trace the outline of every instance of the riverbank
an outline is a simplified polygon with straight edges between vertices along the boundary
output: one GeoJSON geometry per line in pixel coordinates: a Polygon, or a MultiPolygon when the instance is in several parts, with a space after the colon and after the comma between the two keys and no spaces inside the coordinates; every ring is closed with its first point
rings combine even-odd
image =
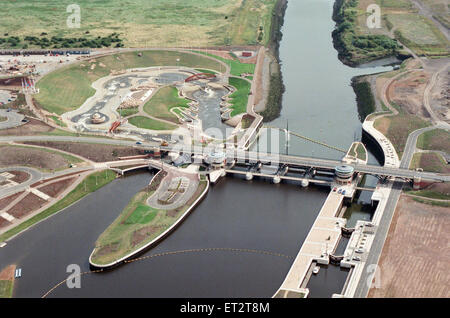
{"type": "Polygon", "coordinates": [[[99,189],[112,181],[116,178],[115,172],[101,171],[99,172],[95,172],[89,175],[80,182],[76,187],[60,200],[53,204],[49,207],[9,230],[0,235],[0,242],[8,240],[25,230],[51,216],[61,211],[80,200],[87,195],[99,189]]]}
{"type": "Polygon", "coordinates": [[[281,69],[279,51],[280,44],[283,35],[281,29],[284,23],[284,19],[288,4],[288,0],[279,0],[275,6],[272,17],[272,21],[269,44],[268,45],[268,51],[266,54],[267,58],[264,62],[269,70],[268,74],[269,78],[268,90],[266,104],[264,110],[259,113],[263,118],[263,122],[269,122],[279,117],[281,112],[283,96],[285,89],[281,69]]]}
{"type": "Polygon", "coordinates": [[[395,56],[403,59],[406,56],[400,55],[400,45],[393,39],[384,34],[365,34],[358,30],[361,26],[358,20],[358,10],[365,12],[366,8],[359,8],[360,2],[357,0],[336,0],[333,9],[333,19],[336,23],[336,27],[332,34],[334,47],[338,52],[339,59],[345,64],[354,67],[369,62],[393,56],[395,56]]]}

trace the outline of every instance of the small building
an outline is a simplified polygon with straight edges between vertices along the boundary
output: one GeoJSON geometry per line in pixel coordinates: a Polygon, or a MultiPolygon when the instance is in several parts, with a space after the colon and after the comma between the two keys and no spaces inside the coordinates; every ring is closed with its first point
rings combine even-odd
{"type": "Polygon", "coordinates": [[[349,184],[352,182],[354,173],[354,169],[352,166],[346,165],[343,165],[335,167],[335,170],[336,182],[340,184],[349,184]]]}

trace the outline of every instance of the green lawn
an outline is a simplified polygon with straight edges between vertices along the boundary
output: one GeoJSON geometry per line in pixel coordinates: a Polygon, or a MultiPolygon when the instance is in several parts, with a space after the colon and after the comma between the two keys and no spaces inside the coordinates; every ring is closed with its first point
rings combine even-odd
{"type": "Polygon", "coordinates": [[[126,117],[134,115],[138,113],[139,111],[138,107],[130,107],[132,108],[118,109],[117,111],[122,117],[126,117]]]}
{"type": "Polygon", "coordinates": [[[247,81],[241,78],[229,77],[229,84],[237,89],[234,93],[230,95],[231,100],[230,103],[234,106],[230,107],[234,110],[231,113],[231,117],[246,112],[247,108],[248,99],[251,88],[251,84],[247,81]]]}
{"type": "Polygon", "coordinates": [[[6,121],[7,119],[7,117],[0,116],[0,122],[6,121]]]}
{"type": "Polygon", "coordinates": [[[52,118],[54,122],[59,126],[63,127],[67,127],[67,126],[59,117],[55,116],[50,116],[51,120],[52,118]]]}
{"type": "Polygon", "coordinates": [[[144,106],[144,111],[151,116],[157,118],[166,120],[178,124],[179,122],[177,118],[170,110],[175,107],[179,107],[188,108],[190,101],[186,99],[178,97],[178,88],[170,86],[166,86],[158,90],[154,95],[144,106]]]}
{"type": "Polygon", "coordinates": [[[417,191],[410,191],[406,193],[410,194],[420,196],[427,198],[437,199],[442,200],[450,200],[450,194],[448,193],[443,193],[435,191],[427,190],[421,190],[417,191]]]}
{"type": "Polygon", "coordinates": [[[0,280],[0,298],[10,298],[12,297],[13,289],[14,282],[10,280],[0,280]]]}
{"type": "Polygon", "coordinates": [[[48,111],[60,115],[64,113],[78,108],[90,97],[94,95],[95,91],[91,86],[93,82],[110,74],[110,70],[122,70],[132,68],[158,66],[176,65],[179,58],[178,65],[195,68],[205,68],[219,71],[221,65],[219,62],[194,54],[171,51],[143,51],[141,57],[138,56],[138,52],[131,52],[111,55],[99,58],[93,62],[85,61],[72,65],[64,67],[43,77],[37,84],[41,92],[34,96],[37,104],[48,111]]]}
{"type": "Polygon", "coordinates": [[[116,174],[112,171],[105,170],[103,171],[93,173],[86,178],[73,190],[66,196],[53,205],[37,215],[29,219],[8,231],[0,235],[0,241],[4,241],[42,220],[58,212],[79,200],[85,196],[99,189],[112,181],[116,178],[116,174]]]}
{"type": "Polygon", "coordinates": [[[253,74],[255,70],[255,64],[243,63],[242,64],[239,60],[233,59],[226,59],[222,57],[208,53],[200,51],[195,51],[198,53],[212,57],[222,61],[230,66],[230,71],[231,75],[235,76],[239,76],[244,73],[246,73],[253,74]]]}
{"type": "Polygon", "coordinates": [[[135,116],[137,117],[132,117],[128,119],[129,123],[139,128],[147,129],[152,130],[173,130],[177,128],[177,126],[149,118],[141,116],[135,116]]]}
{"type": "Polygon", "coordinates": [[[158,212],[158,210],[146,205],[141,204],[140,203],[132,213],[124,222],[126,224],[145,224],[151,222],[154,218],[158,212]]]}

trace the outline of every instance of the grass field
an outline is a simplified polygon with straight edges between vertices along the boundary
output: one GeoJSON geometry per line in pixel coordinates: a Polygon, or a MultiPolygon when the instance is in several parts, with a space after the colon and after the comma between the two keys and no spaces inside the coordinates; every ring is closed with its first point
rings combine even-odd
{"type": "Polygon", "coordinates": [[[85,196],[95,191],[114,180],[117,176],[114,172],[106,170],[107,171],[102,171],[93,173],[87,177],[73,190],[66,196],[42,212],[29,219],[8,231],[0,235],[0,241],[4,241],[40,221],[58,212],[79,200],[85,196]]]}
{"type": "Polygon", "coordinates": [[[175,125],[171,125],[164,122],[141,116],[136,116],[128,119],[129,123],[139,128],[147,129],[152,130],[172,130],[177,128],[177,126],[175,125]]]}
{"type": "Polygon", "coordinates": [[[445,56],[450,54],[450,43],[435,25],[429,19],[417,14],[408,14],[390,14],[386,15],[386,19],[395,29],[394,35],[405,45],[420,55],[426,55],[445,56]]]}
{"type": "Polygon", "coordinates": [[[162,119],[170,121],[177,124],[179,123],[178,119],[170,110],[175,107],[180,107],[187,108],[190,101],[187,100],[178,96],[178,88],[170,86],[166,86],[157,91],[155,95],[144,105],[144,111],[151,116],[162,119]]]}
{"type": "Polygon", "coordinates": [[[132,108],[118,109],[117,111],[122,117],[126,117],[134,115],[138,113],[139,111],[138,107],[130,107],[132,108]]]}
{"type": "Polygon", "coordinates": [[[443,129],[437,129],[429,131],[422,134],[418,137],[417,143],[417,147],[424,150],[434,150],[448,152],[450,151],[450,133],[443,129]]]}
{"type": "Polygon", "coordinates": [[[445,173],[449,173],[450,169],[440,154],[432,152],[433,153],[415,153],[412,159],[410,167],[412,169],[421,168],[425,171],[430,172],[445,173]]]}
{"type": "Polygon", "coordinates": [[[0,29],[11,36],[38,36],[43,32],[47,33],[49,37],[54,36],[69,37],[89,37],[105,36],[117,32],[125,40],[124,44],[128,47],[204,46],[211,45],[251,45],[261,43],[265,44],[268,40],[273,8],[277,0],[191,0],[187,1],[179,0],[108,0],[80,0],[76,1],[68,0],[18,0],[16,1],[2,1],[2,9],[0,13],[0,29]],[[80,6],[81,12],[80,28],[68,28],[66,22],[70,14],[66,12],[67,6],[74,3],[80,6]]]}
{"type": "Polygon", "coordinates": [[[45,76],[36,84],[41,92],[34,97],[39,106],[49,111],[60,115],[68,111],[74,110],[82,105],[86,99],[94,95],[95,91],[91,86],[93,82],[102,77],[109,75],[112,70],[122,70],[130,68],[172,65],[176,64],[177,59],[179,59],[178,65],[195,68],[202,67],[219,71],[221,64],[214,60],[197,55],[172,51],[156,51],[143,51],[140,58],[137,52],[133,52],[111,55],[99,58],[94,61],[88,62],[84,62],[62,68],[45,76]]]}
{"type": "Polygon", "coordinates": [[[213,57],[229,65],[230,67],[230,71],[231,75],[235,76],[239,76],[244,73],[246,73],[253,74],[255,70],[255,64],[247,63],[241,63],[239,60],[235,59],[226,59],[222,57],[208,53],[199,51],[195,52],[200,53],[208,56],[213,57]]]}
{"type": "Polygon", "coordinates": [[[0,122],[6,121],[7,119],[7,117],[4,117],[0,116],[0,122]]]}
{"type": "Polygon", "coordinates": [[[238,89],[234,93],[230,95],[231,101],[229,102],[233,105],[230,107],[234,110],[231,113],[231,117],[246,112],[247,108],[248,99],[251,88],[251,84],[247,81],[243,79],[239,78],[229,77],[229,84],[238,89]]]}
{"type": "Polygon", "coordinates": [[[207,181],[201,181],[194,196],[183,206],[173,211],[160,210],[149,207],[146,203],[147,199],[155,192],[145,189],[135,195],[127,206],[115,221],[101,234],[96,243],[96,248],[91,260],[98,264],[107,264],[121,258],[139,248],[149,243],[165,231],[177,221],[190,206],[195,199],[203,192],[207,184],[207,181]]]}

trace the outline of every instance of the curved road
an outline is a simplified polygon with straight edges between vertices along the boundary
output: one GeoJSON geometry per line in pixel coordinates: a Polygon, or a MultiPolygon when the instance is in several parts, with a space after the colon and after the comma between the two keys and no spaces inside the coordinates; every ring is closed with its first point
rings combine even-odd
{"type": "Polygon", "coordinates": [[[5,117],[8,119],[5,121],[0,121],[0,130],[3,129],[13,128],[21,125],[25,123],[21,121],[26,117],[23,115],[18,113],[14,110],[9,111],[2,109],[0,109],[0,117],[5,117]]]}

